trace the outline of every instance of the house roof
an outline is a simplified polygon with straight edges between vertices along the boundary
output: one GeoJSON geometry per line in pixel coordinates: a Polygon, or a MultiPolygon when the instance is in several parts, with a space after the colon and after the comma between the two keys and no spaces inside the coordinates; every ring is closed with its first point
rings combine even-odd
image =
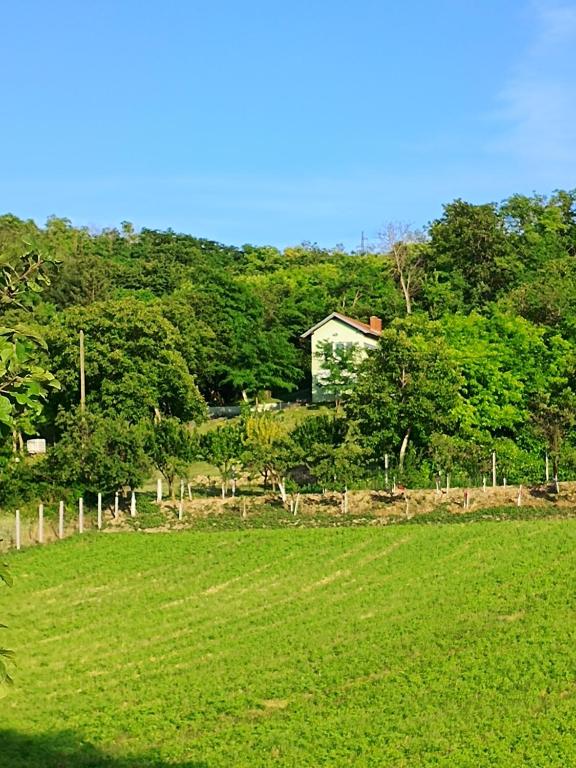
{"type": "Polygon", "coordinates": [[[300,336],[300,338],[304,339],[312,335],[317,330],[330,320],[335,319],[354,328],[367,336],[374,338],[380,338],[381,332],[373,330],[370,325],[337,312],[333,312],[317,323],[300,336]]]}

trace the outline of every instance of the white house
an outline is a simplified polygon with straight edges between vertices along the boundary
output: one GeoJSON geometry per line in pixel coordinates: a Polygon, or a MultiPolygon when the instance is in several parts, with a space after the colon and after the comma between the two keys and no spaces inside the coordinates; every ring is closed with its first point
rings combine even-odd
{"type": "Polygon", "coordinates": [[[370,317],[370,323],[367,324],[339,313],[333,312],[302,334],[301,339],[311,339],[312,402],[319,402],[332,399],[330,395],[322,388],[321,384],[327,373],[322,366],[324,351],[326,343],[333,345],[333,349],[356,347],[360,354],[365,354],[366,350],[377,347],[382,330],[382,320],[375,316],[370,317]]]}

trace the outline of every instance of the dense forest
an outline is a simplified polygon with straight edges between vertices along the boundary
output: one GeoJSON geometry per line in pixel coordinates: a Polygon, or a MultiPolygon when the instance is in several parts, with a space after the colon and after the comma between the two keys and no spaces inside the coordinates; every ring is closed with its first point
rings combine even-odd
{"type": "MultiPolygon", "coordinates": [[[[474,205],[458,199],[444,206],[443,214],[420,233],[398,223],[386,226],[377,241],[363,252],[321,248],[309,243],[284,249],[248,245],[233,247],[173,231],[136,230],[128,223],[98,233],[74,226],[66,219],[50,218],[44,226],[9,215],[0,216],[1,318],[0,418],[2,430],[0,504],[14,503],[33,482],[55,492],[63,487],[86,491],[138,485],[152,465],[174,480],[185,462],[202,455],[220,468],[226,481],[238,466],[254,467],[283,484],[296,467],[307,467],[307,482],[340,486],[381,473],[387,453],[397,474],[413,484],[429,485],[439,473],[452,472],[455,481],[474,482],[487,470],[493,449],[511,482],[540,479],[545,452],[561,476],[576,473],[576,191],[559,191],[548,197],[514,195],[499,204],[474,205]],[[354,369],[353,383],[338,394],[341,404],[330,414],[313,415],[291,433],[285,433],[272,417],[246,413],[241,421],[199,438],[191,427],[206,418],[206,404],[248,403],[265,396],[304,400],[309,386],[310,354],[299,335],[334,310],[367,322],[370,315],[382,317],[384,328],[379,348],[354,369]],[[51,445],[45,461],[26,459],[22,440],[39,434],[51,445]],[[78,331],[84,330],[86,350],[86,409],[80,410],[78,331]]],[[[356,365],[349,359],[332,360],[336,384],[339,368],[356,365]]]]}

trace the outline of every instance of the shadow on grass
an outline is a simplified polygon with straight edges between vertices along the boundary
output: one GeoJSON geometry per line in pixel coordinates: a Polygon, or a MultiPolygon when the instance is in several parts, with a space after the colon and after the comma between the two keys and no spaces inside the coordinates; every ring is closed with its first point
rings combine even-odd
{"type": "Polygon", "coordinates": [[[110,756],[90,744],[83,741],[79,735],[71,731],[29,735],[10,730],[0,730],[0,768],[209,768],[207,763],[194,761],[178,762],[167,761],[152,755],[110,756]]]}

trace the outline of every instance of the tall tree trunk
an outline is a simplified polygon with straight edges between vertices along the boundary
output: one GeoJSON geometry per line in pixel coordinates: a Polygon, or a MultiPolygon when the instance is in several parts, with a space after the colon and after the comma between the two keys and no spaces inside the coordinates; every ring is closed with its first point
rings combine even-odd
{"type": "Polygon", "coordinates": [[[404,464],[405,456],[410,436],[411,432],[411,427],[408,427],[402,441],[399,454],[399,472],[402,473],[404,468],[404,464]]]}
{"type": "Polygon", "coordinates": [[[409,315],[412,313],[412,308],[410,291],[409,280],[407,282],[404,278],[403,272],[400,269],[399,275],[401,287],[404,297],[406,310],[406,314],[409,315]]]}

